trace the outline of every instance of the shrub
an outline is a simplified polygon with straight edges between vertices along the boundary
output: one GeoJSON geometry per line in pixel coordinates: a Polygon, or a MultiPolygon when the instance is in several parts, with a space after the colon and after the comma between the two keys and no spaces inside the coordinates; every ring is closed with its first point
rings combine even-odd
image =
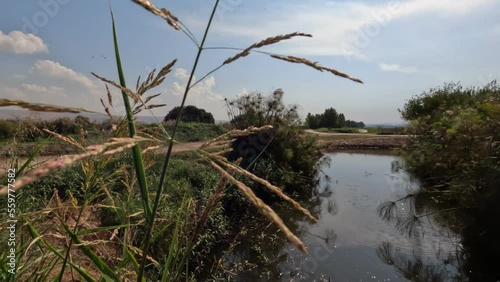
{"type": "MultiPolygon", "coordinates": [[[[472,88],[464,89],[458,84],[448,84],[417,96],[408,101],[401,112],[402,117],[411,123],[407,130],[412,136],[412,149],[405,150],[406,168],[422,180],[424,184],[419,192],[412,195],[417,207],[424,206],[418,202],[418,198],[424,198],[427,207],[431,207],[431,214],[447,211],[440,216],[453,219],[442,220],[449,223],[451,228],[463,234],[462,245],[466,248],[472,247],[481,250],[488,259],[482,262],[487,270],[495,266],[491,262],[498,261],[500,228],[497,218],[500,214],[499,202],[500,195],[500,88],[496,81],[482,88],[472,88]]],[[[418,208],[418,212],[422,213],[423,208],[418,208]]],[[[415,218],[423,217],[420,213],[415,218]]]]}
{"type": "Polygon", "coordinates": [[[228,112],[231,124],[237,128],[242,129],[252,126],[272,125],[273,128],[259,133],[238,138],[233,144],[233,149],[228,158],[234,160],[242,157],[241,166],[249,169],[257,175],[267,179],[279,186],[283,187],[290,192],[295,192],[309,185],[317,172],[316,164],[322,155],[316,145],[316,137],[305,133],[299,126],[301,121],[296,111],[298,106],[293,105],[285,106],[283,102],[284,91],[277,89],[272,95],[267,97],[257,93],[252,94],[238,98],[232,101],[227,100],[228,112]]]}
{"type": "MultiPolygon", "coordinates": [[[[190,105],[185,107],[182,113],[181,121],[186,122],[194,122],[214,124],[215,120],[211,113],[207,112],[203,109],[200,109],[195,106],[190,105]]],[[[175,107],[165,116],[164,121],[176,120],[181,113],[181,107],[175,107]]]]}
{"type": "Polygon", "coordinates": [[[15,129],[15,125],[12,121],[6,120],[0,120],[0,139],[6,139],[10,138],[14,136],[15,129]]]}

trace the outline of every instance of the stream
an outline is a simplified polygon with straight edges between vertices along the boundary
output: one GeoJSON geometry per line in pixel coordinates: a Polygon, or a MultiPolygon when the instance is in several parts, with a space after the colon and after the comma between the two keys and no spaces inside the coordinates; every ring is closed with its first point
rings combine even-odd
{"type": "MultiPolygon", "coordinates": [[[[239,281],[452,281],[459,280],[458,251],[460,244],[460,237],[441,225],[431,216],[422,219],[415,228],[408,224],[402,228],[393,222],[384,220],[377,210],[386,201],[396,201],[419,187],[419,183],[402,170],[395,169],[395,164],[400,160],[389,152],[368,151],[366,152],[342,152],[328,153],[324,156],[329,159],[329,164],[323,165],[322,170],[324,174],[313,194],[297,199],[318,218],[318,223],[313,224],[287,205],[278,205],[275,209],[294,233],[303,240],[308,249],[308,254],[304,255],[281,237],[274,227],[265,224],[249,233],[248,242],[236,246],[227,259],[242,267],[233,278],[239,281]]],[[[406,213],[410,207],[406,207],[404,202],[397,202],[398,213],[406,213]]]]}

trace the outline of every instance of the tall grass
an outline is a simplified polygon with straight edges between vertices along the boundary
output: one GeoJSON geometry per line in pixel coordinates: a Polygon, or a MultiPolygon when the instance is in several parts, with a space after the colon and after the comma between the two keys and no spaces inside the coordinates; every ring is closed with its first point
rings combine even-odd
{"type": "MultiPolygon", "coordinates": [[[[17,250],[18,279],[37,281],[64,281],[75,280],[77,276],[86,281],[145,281],[149,278],[164,281],[176,281],[193,278],[190,273],[189,259],[212,213],[216,211],[228,187],[233,186],[270,221],[276,224],[290,242],[306,254],[307,249],[303,242],[289,230],[275,211],[256,196],[252,189],[241,181],[242,177],[258,182],[302,212],[314,222],[315,218],[297,202],[283,193],[280,188],[240,167],[238,162],[229,162],[225,156],[231,149],[234,138],[266,130],[269,126],[233,130],[204,144],[193,152],[195,159],[191,161],[218,174],[220,179],[206,198],[197,199],[189,189],[179,192],[177,179],[167,177],[171,169],[173,147],[181,119],[179,114],[170,135],[160,123],[157,135],[137,130],[134,116],[141,111],[163,106],[149,103],[158,95],[146,96],[147,92],[159,86],[175,65],[175,59],[156,74],[152,71],[144,81],[138,79],[135,91],[127,87],[123,68],[114,16],[111,12],[113,42],[119,83],[94,74],[98,79],[121,90],[126,114],[124,119],[115,119],[102,99],[102,104],[114,124],[113,137],[105,143],[84,147],[83,138],[79,140],[50,131],[45,132],[75,147],[80,153],[60,157],[30,171],[18,171],[14,185],[20,200],[28,195],[23,193],[23,187],[32,193],[43,177],[51,177],[79,163],[77,177],[79,187],[71,187],[62,200],[57,189],[43,208],[35,210],[20,209],[19,225],[24,227],[19,233],[19,242],[17,250]],[[153,149],[161,145],[167,145],[167,150],[159,168],[153,149]],[[103,217],[99,218],[89,210],[98,210],[107,213],[111,223],[103,225],[103,217]],[[115,254],[106,256],[97,246],[115,254]],[[168,245],[163,245],[162,239],[167,239],[168,245]],[[165,250],[159,256],[156,250],[165,250]],[[37,224],[37,220],[41,220],[44,224],[37,224]]],[[[148,0],[131,0],[153,14],[166,20],[171,27],[184,33],[198,48],[180,107],[182,112],[191,88],[218,69],[252,53],[257,49],[299,36],[311,37],[311,35],[297,32],[269,37],[244,49],[228,59],[197,81],[193,81],[202,52],[208,48],[204,47],[220,1],[215,1],[201,41],[168,9],[157,7],[148,0]]],[[[78,112],[87,110],[0,99],[0,106],[10,106],[15,105],[38,111],[78,112]]],[[[258,51],[277,59],[301,64],[358,82],[362,82],[336,70],[318,65],[304,58],[285,56],[258,51]]],[[[16,277],[8,273],[4,267],[0,273],[2,281],[13,281],[16,277]]],[[[7,187],[0,187],[0,195],[5,196],[8,191],[7,187]]],[[[108,104],[112,106],[111,94],[108,89],[108,104]]],[[[2,224],[0,233],[5,235],[6,229],[2,224]]],[[[6,257],[7,251],[3,247],[2,258],[6,257]]]]}

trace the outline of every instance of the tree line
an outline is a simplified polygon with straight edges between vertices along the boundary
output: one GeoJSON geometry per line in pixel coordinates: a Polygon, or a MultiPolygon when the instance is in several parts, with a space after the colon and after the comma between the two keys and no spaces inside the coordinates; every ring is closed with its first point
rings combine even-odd
{"type": "Polygon", "coordinates": [[[325,109],[324,113],[320,114],[314,114],[308,113],[305,123],[306,127],[313,129],[322,128],[342,128],[346,127],[361,128],[365,127],[365,124],[361,121],[359,122],[347,119],[347,121],[343,113],[338,113],[333,107],[331,108],[325,109]]]}

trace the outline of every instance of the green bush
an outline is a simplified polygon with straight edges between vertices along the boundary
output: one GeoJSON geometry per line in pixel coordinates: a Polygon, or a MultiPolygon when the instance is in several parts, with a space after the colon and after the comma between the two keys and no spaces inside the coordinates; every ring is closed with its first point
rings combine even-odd
{"type": "MultiPolygon", "coordinates": [[[[214,138],[219,136],[227,132],[228,130],[227,128],[221,125],[217,124],[198,123],[194,122],[190,123],[181,122],[177,128],[176,139],[181,142],[192,142],[201,141],[214,138]]],[[[167,132],[171,133],[173,129],[173,125],[165,124],[164,127],[166,128],[167,132]]]]}
{"type": "MultiPolygon", "coordinates": [[[[472,248],[484,253],[478,257],[489,259],[480,263],[487,269],[496,267],[492,262],[499,260],[500,245],[498,241],[500,234],[500,225],[498,219],[500,215],[500,146],[500,88],[496,81],[482,88],[472,88],[464,89],[458,84],[449,84],[422,94],[408,101],[401,112],[403,118],[409,122],[408,133],[412,135],[411,147],[403,151],[406,162],[406,169],[422,180],[423,185],[420,191],[411,195],[421,213],[424,209],[417,198],[424,198],[425,207],[431,210],[430,214],[448,211],[440,215],[451,229],[462,233],[462,245],[467,249],[472,248]]],[[[474,255],[470,260],[477,259],[474,255]]]]}
{"type": "MultiPolygon", "coordinates": [[[[213,124],[216,122],[213,116],[210,112],[206,112],[204,109],[200,109],[195,106],[190,105],[186,106],[182,112],[181,121],[186,122],[193,122],[213,124]]],[[[181,107],[178,106],[174,108],[165,116],[164,121],[171,121],[176,120],[181,113],[181,107]]]]}
{"type": "Polygon", "coordinates": [[[316,164],[322,155],[316,145],[317,137],[305,133],[303,129],[299,127],[300,124],[295,105],[285,106],[282,99],[284,92],[279,88],[269,97],[263,96],[259,93],[254,93],[248,96],[241,97],[233,101],[227,101],[230,122],[238,129],[244,129],[250,126],[257,126],[272,125],[273,128],[259,133],[238,138],[233,144],[233,151],[229,154],[228,159],[235,160],[242,157],[241,166],[250,170],[260,177],[267,179],[278,186],[283,187],[291,193],[304,189],[313,183],[317,170],[316,164]]]}
{"type": "Polygon", "coordinates": [[[15,125],[12,121],[6,120],[0,120],[0,139],[6,139],[10,138],[14,136],[15,129],[15,125]]]}

